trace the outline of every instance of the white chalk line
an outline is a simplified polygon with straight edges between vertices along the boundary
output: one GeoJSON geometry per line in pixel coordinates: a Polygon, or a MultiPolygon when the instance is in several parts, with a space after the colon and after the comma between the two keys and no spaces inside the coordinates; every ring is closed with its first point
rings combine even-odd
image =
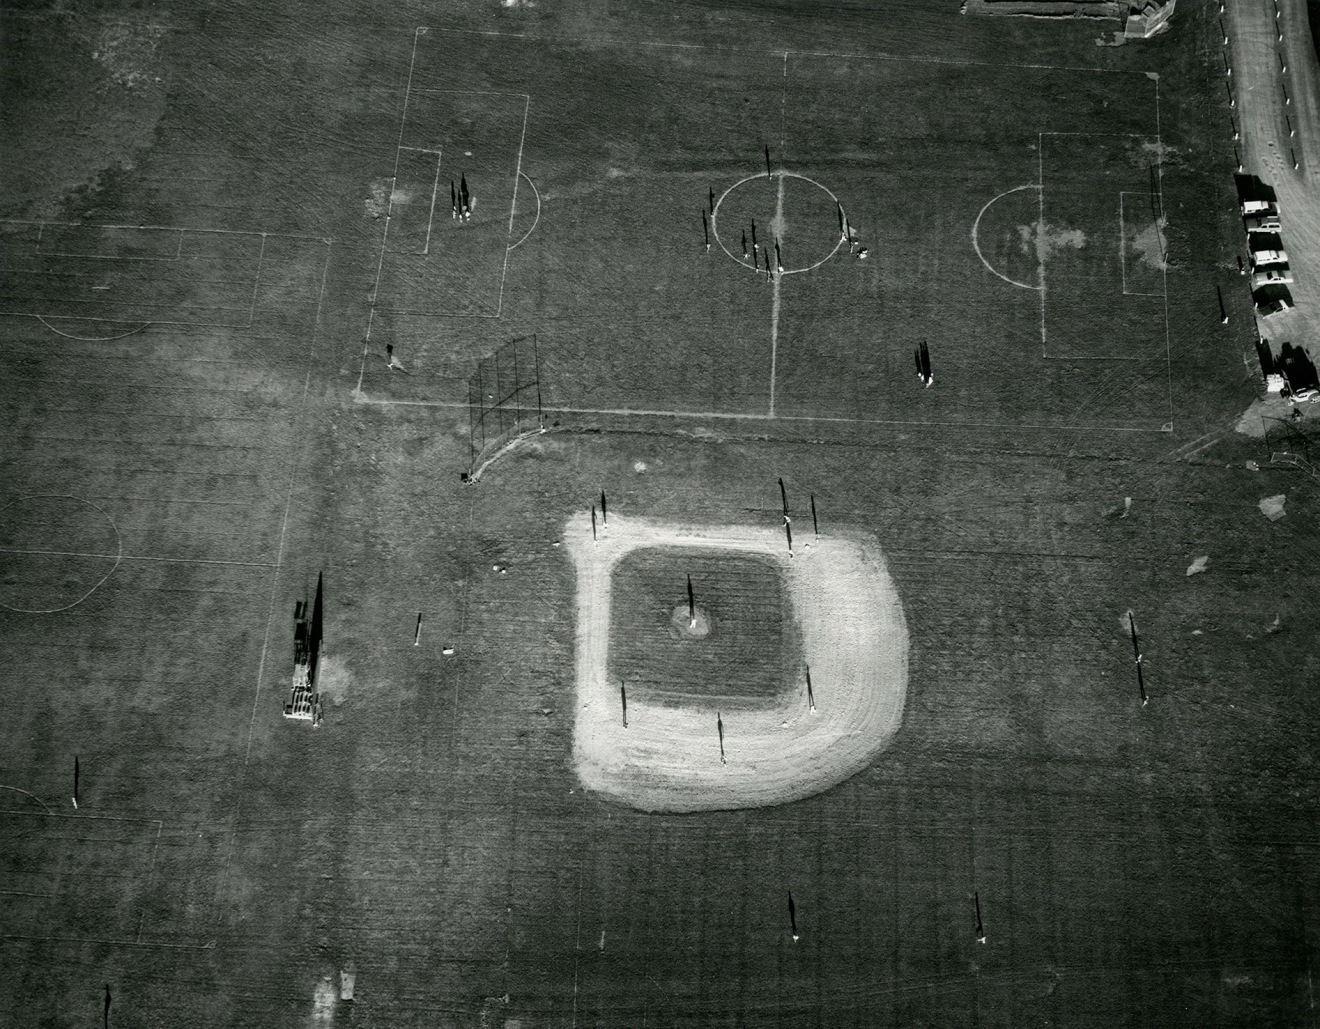
{"type": "MultiPolygon", "coordinates": [[[[1047,346],[1045,260],[1039,260],[1040,291],[1040,308],[1042,359],[1075,362],[1118,361],[1142,361],[1140,353],[1122,357],[1083,355],[1049,355],[1047,346]]],[[[1174,404],[1172,383],[1171,342],[1168,309],[1167,280],[1167,259],[1162,270],[1163,294],[1130,293],[1125,290],[1125,295],[1154,296],[1163,298],[1166,366],[1166,389],[1169,406],[1169,420],[1158,430],[1143,430],[1169,433],[1174,431],[1174,404]]],[[[1038,175],[1040,184],[1038,233],[1043,233],[1045,228],[1043,158],[1045,136],[1092,136],[1151,139],[1148,133],[1042,132],[1038,132],[1038,175]]],[[[1159,80],[1155,77],[1155,92],[1157,192],[1162,206],[1162,141],[1160,135],[1159,80]]],[[[1105,431],[1098,427],[1090,427],[1086,431],[1105,431]]],[[[1123,194],[1130,191],[1120,191],[1120,216],[1123,194]]],[[[1125,243],[1120,239],[1120,254],[1125,243]]],[[[1125,227],[1120,230],[1125,236],[1125,227]]]]}
{"type": "MultiPolygon", "coordinates": [[[[524,95],[524,114],[515,170],[513,195],[511,200],[508,227],[506,235],[506,245],[500,283],[499,296],[494,317],[498,319],[501,315],[510,254],[513,248],[508,245],[507,240],[512,238],[513,225],[516,215],[516,208],[519,178],[522,177],[521,167],[530,105],[530,95],[524,95]]],[[[538,195],[538,221],[539,219],[539,193],[538,195]]]]}
{"type": "MultiPolygon", "coordinates": [[[[1146,292],[1131,290],[1127,288],[1126,265],[1126,233],[1125,210],[1125,197],[1131,195],[1149,198],[1149,194],[1136,191],[1119,191],[1120,234],[1119,247],[1120,265],[1122,272],[1122,291],[1124,296],[1165,297],[1165,292],[1146,292]]],[[[1162,264],[1161,269],[1167,279],[1167,260],[1162,255],[1162,264]]],[[[1162,242],[1162,233],[1156,221],[1157,231],[1162,242]]]]}
{"type": "Polygon", "coordinates": [[[510,251],[517,248],[531,236],[539,223],[539,219],[541,212],[541,199],[535,183],[524,173],[519,172],[521,176],[533,190],[536,201],[536,211],[533,223],[527,232],[515,243],[508,247],[510,251]]]}
{"type": "MultiPolygon", "coordinates": [[[[1139,433],[1172,431],[1167,425],[1158,429],[1138,427],[1029,423],[887,419],[816,415],[771,415],[756,412],[688,411],[669,409],[595,408],[568,406],[543,406],[544,414],[569,414],[737,421],[741,420],[886,426],[918,426],[932,428],[979,428],[997,430],[1028,429],[1050,431],[1081,431],[1139,433]]],[[[425,407],[468,411],[470,405],[463,401],[400,400],[359,396],[356,402],[381,406],[425,407]]]]}
{"type": "Polygon", "coordinates": [[[1040,332],[1042,352],[1042,358],[1047,357],[1046,324],[1046,294],[1045,256],[1041,249],[1045,244],[1044,236],[1045,230],[1043,162],[1043,133],[1038,133],[1038,219],[1036,244],[1038,248],[1037,263],[1037,271],[1039,283],[1040,307],[1040,332]]]}
{"type": "MultiPolygon", "coordinates": [[[[264,675],[264,666],[268,657],[271,626],[274,619],[280,568],[286,543],[289,518],[298,472],[302,462],[303,453],[296,453],[290,469],[286,503],[283,513],[276,559],[271,577],[267,615],[245,750],[245,755],[240,778],[229,846],[215,895],[212,899],[213,908],[219,903],[220,895],[227,887],[229,874],[237,839],[246,776],[249,764],[264,675]]],[[[308,403],[314,355],[319,344],[323,306],[328,273],[330,255],[327,251],[311,340],[308,351],[303,391],[294,423],[300,418],[308,403]]],[[[304,436],[304,453],[311,440],[304,436]]]]}
{"type": "MultiPolygon", "coordinates": [[[[22,794],[34,800],[42,806],[47,813],[53,813],[47,804],[37,796],[23,789],[6,785],[0,785],[0,789],[4,790],[8,790],[22,794]]],[[[21,811],[13,811],[7,810],[2,813],[26,813],[21,811]]]]}
{"type": "Polygon", "coordinates": [[[1039,290],[1043,287],[1039,285],[1034,286],[1011,278],[995,269],[984,255],[979,245],[979,225],[983,216],[989,208],[999,200],[1013,193],[1028,189],[1040,189],[1039,184],[1026,184],[1006,190],[988,201],[981,209],[973,223],[971,234],[974,249],[985,267],[996,276],[1013,285],[1027,290],[1039,290]]]}
{"type": "Polygon", "coordinates": [[[788,65],[789,51],[785,50],[783,60],[783,83],[781,89],[781,129],[780,160],[783,160],[786,143],[786,109],[788,65]]]}
{"type": "MultiPolygon", "coordinates": [[[[16,311],[0,312],[4,316],[34,318],[49,330],[63,337],[86,342],[106,342],[124,338],[154,325],[209,328],[249,329],[256,323],[255,315],[260,292],[266,242],[269,236],[288,236],[289,234],[249,231],[215,230],[177,228],[170,230],[180,232],[179,245],[181,251],[184,232],[209,232],[260,237],[261,241],[253,279],[251,302],[243,307],[220,305],[205,305],[202,310],[225,311],[247,311],[247,322],[207,321],[175,319],[132,319],[16,311]],[[98,337],[83,337],[64,332],[47,322],[47,318],[75,322],[136,326],[116,336],[98,337]]],[[[103,257],[95,255],[74,255],[42,254],[37,251],[42,256],[78,257],[98,261],[120,260],[129,261],[146,260],[173,264],[176,259],[146,259],[103,257]]],[[[135,306],[167,307],[174,310],[187,309],[178,304],[140,304],[135,306]]],[[[329,244],[331,240],[319,237],[291,236],[299,239],[320,241],[329,244]]],[[[122,226],[93,225],[88,228],[127,228],[122,226]]],[[[65,302],[80,303],[104,303],[93,301],[70,301],[65,302]]],[[[40,225],[73,223],[34,223],[40,225]]]]}
{"type": "MultiPolygon", "coordinates": [[[[772,347],[771,360],[768,416],[773,418],[775,414],[775,402],[778,328],[781,308],[781,283],[782,275],[776,270],[773,277],[773,287],[771,317],[771,343],[772,347]]],[[[782,225],[785,189],[784,178],[782,173],[779,178],[774,225],[782,225]]],[[[776,240],[776,248],[778,251],[778,240],[776,240]]]]}
{"type": "Polygon", "coordinates": [[[439,178],[441,168],[442,154],[438,151],[427,151],[436,153],[436,168],[432,191],[430,208],[428,216],[428,222],[424,246],[423,255],[429,254],[429,242],[431,237],[439,178]]]}
{"type": "MultiPolygon", "coordinates": [[[[1003,64],[977,60],[871,53],[788,50],[791,56],[883,61],[900,63],[939,64],[957,66],[1080,72],[1108,75],[1148,76],[1153,73],[1140,70],[1039,64],[1003,64]]],[[[752,47],[665,42],[648,40],[544,35],[498,31],[454,28],[447,30],[454,33],[552,43],[585,43],[597,46],[691,50],[715,50],[721,53],[744,53],[778,57],[785,52],[778,49],[768,50],[752,47]]]]}
{"type": "MultiPolygon", "coordinates": [[[[96,552],[71,552],[48,550],[0,548],[0,553],[4,553],[22,556],[53,556],[74,558],[116,560],[120,563],[137,562],[237,566],[268,568],[278,567],[276,563],[251,561],[191,558],[174,558],[154,556],[100,553],[96,552]]],[[[52,613],[43,611],[30,613],[52,613]]],[[[66,610],[66,607],[54,610],[66,610]]]]}
{"type": "MultiPolygon", "coordinates": [[[[166,230],[149,230],[153,231],[173,231],[179,234],[176,243],[176,253],[171,257],[123,257],[110,255],[47,251],[41,250],[41,234],[44,229],[44,223],[33,251],[38,255],[63,258],[105,261],[121,261],[151,263],[180,263],[182,258],[183,233],[189,230],[181,228],[166,230]]],[[[96,229],[106,226],[88,225],[87,228],[96,229]]],[[[144,229],[135,229],[132,231],[149,231],[144,229]]]]}
{"type": "Polygon", "coordinates": [[[334,242],[331,238],[320,235],[313,235],[278,232],[265,232],[258,230],[234,230],[192,227],[149,225],[125,225],[102,223],[90,224],[79,222],[71,222],[5,218],[0,220],[0,224],[22,224],[42,227],[47,225],[84,228],[177,231],[181,233],[228,235],[267,236],[307,240],[328,243],[334,242]]]}
{"type": "MultiPolygon", "coordinates": [[[[1166,427],[1172,432],[1174,421],[1174,401],[1172,379],[1171,338],[1169,321],[1168,290],[1167,286],[1168,266],[1167,254],[1164,254],[1162,271],[1164,322],[1166,350],[1166,380],[1169,405],[1169,420],[1166,427]]],[[[1156,152],[1156,168],[1157,190],[1160,213],[1164,210],[1162,178],[1163,170],[1162,165],[1163,149],[1161,131],[1160,92],[1160,79],[1157,74],[1155,80],[1156,152]]]]}
{"type": "Polygon", "coordinates": [[[392,213],[393,196],[398,180],[398,168],[403,145],[402,141],[406,126],[406,120],[419,37],[427,29],[420,27],[415,30],[397,140],[393,172],[391,178],[391,188],[378,260],[378,265],[371,295],[369,313],[360,365],[359,379],[355,392],[360,394],[369,350],[380,281],[382,274],[392,213]]]}
{"type": "MultiPolygon", "coordinates": [[[[143,331],[154,323],[149,321],[142,323],[136,327],[115,336],[95,337],[78,336],[70,333],[66,333],[52,325],[42,315],[31,315],[50,331],[65,338],[83,342],[107,342],[119,340],[143,331]]],[[[65,320],[87,320],[83,319],[71,318],[65,320]]]]}
{"type": "MultiPolygon", "coordinates": [[[[111,515],[99,506],[84,498],[66,494],[36,494],[18,498],[4,505],[0,510],[3,511],[22,501],[37,499],[56,499],[73,500],[91,507],[105,517],[116,537],[117,554],[97,554],[95,559],[115,561],[113,566],[93,585],[76,600],[69,604],[54,608],[44,609],[24,609],[0,602],[0,606],[15,612],[37,614],[50,614],[63,612],[79,605],[94,593],[117,569],[124,559],[122,537],[111,515]]],[[[0,552],[19,554],[30,553],[26,551],[0,548],[0,552]]],[[[84,556],[72,554],[61,555],[57,552],[46,552],[52,556],[84,556]]]]}
{"type": "MultiPolygon", "coordinates": [[[[744,268],[749,268],[759,275],[759,269],[749,265],[729,251],[721,238],[718,227],[718,216],[721,205],[734,190],[747,183],[760,180],[761,176],[757,173],[743,178],[726,189],[715,202],[711,217],[711,230],[722,251],[733,261],[744,268]]],[[[807,176],[782,170],[774,173],[782,180],[786,177],[794,178],[814,185],[828,195],[844,213],[846,219],[846,211],[836,195],[821,183],[807,176]]],[[[809,272],[823,265],[833,258],[843,244],[842,234],[834,247],[826,256],[813,264],[800,268],[790,268],[775,275],[788,275],[809,272]]]]}

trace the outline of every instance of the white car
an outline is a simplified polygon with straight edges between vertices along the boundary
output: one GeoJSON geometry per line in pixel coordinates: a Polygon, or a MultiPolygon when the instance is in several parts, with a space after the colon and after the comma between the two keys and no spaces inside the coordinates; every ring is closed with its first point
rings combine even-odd
{"type": "Polygon", "coordinates": [[[1278,212],[1277,208],[1273,202],[1252,200],[1243,202],[1241,206],[1243,216],[1260,215],[1266,215],[1277,216],[1278,212]]]}
{"type": "Polygon", "coordinates": [[[1276,233],[1281,231],[1281,223],[1277,215],[1261,215],[1245,217],[1245,227],[1249,233],[1276,233]]]}
{"type": "Polygon", "coordinates": [[[1251,280],[1252,289],[1257,290],[1263,287],[1269,286],[1290,284],[1294,281],[1289,268],[1270,268],[1254,273],[1251,280]]]}
{"type": "Polygon", "coordinates": [[[1274,265],[1288,264],[1289,258],[1287,252],[1283,250],[1260,250],[1252,252],[1251,257],[1253,267],[1259,268],[1274,265]]]}

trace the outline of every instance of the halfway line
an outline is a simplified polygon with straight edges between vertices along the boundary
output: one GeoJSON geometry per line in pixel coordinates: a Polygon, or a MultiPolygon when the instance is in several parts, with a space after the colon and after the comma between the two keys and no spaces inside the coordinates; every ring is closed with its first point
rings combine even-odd
{"type": "MultiPolygon", "coordinates": [[[[771,321],[771,339],[772,347],[770,381],[770,398],[768,416],[775,417],[775,393],[778,327],[781,303],[781,276],[776,265],[773,282],[771,321]]],[[[776,212],[773,224],[777,228],[783,225],[784,177],[781,171],[778,186],[776,212]]]]}

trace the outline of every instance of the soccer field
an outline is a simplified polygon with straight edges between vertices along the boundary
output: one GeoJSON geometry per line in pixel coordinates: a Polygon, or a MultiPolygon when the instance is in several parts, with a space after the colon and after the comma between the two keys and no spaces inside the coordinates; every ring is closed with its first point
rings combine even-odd
{"type": "Polygon", "coordinates": [[[531,1027],[1308,1025],[1320,890],[1315,817],[1317,479],[1231,430],[1257,389],[1240,362],[1253,348],[1213,10],[1180,9],[1164,37],[1120,48],[1094,47],[1097,22],[975,17],[922,0],[859,8],[517,3],[456,10],[252,5],[171,15],[5,12],[5,131],[15,153],[0,178],[0,819],[0,1024],[96,1024],[108,984],[113,1025],[531,1027]],[[318,726],[280,716],[294,680],[294,610],[316,593],[324,581],[318,726]],[[923,389],[912,356],[924,340],[935,379],[923,389]],[[1258,503],[1281,493],[1287,517],[1267,522],[1258,503]]]}

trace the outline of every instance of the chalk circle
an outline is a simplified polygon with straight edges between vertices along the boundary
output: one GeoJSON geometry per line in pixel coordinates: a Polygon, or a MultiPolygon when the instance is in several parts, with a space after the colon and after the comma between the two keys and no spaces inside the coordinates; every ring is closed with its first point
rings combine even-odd
{"type": "Polygon", "coordinates": [[[979,211],[971,229],[971,242],[976,253],[987,270],[1009,284],[1027,290],[1041,290],[1043,280],[1038,241],[1041,229],[1040,184],[1024,184],[1004,191],[987,201],[979,211]],[[982,247],[982,222],[988,215],[986,245],[992,255],[988,258],[982,247]],[[1025,277],[1035,278],[1036,282],[1022,281],[1025,277]],[[1006,268],[997,267],[992,257],[1006,268]]]}
{"type": "MultiPolygon", "coordinates": [[[[99,322],[97,327],[84,330],[86,334],[65,331],[55,326],[45,316],[35,315],[38,321],[50,331],[64,338],[84,342],[107,342],[119,340],[143,331],[150,326],[151,322],[144,322],[133,325],[129,323],[110,323],[116,326],[112,333],[96,335],[90,334],[100,329],[99,322]],[[129,326],[121,331],[121,326],[129,326]]],[[[73,319],[54,318],[55,321],[74,322],[69,328],[80,327],[89,323],[73,319]]]]}
{"type": "Polygon", "coordinates": [[[684,604],[675,607],[671,615],[671,624],[676,630],[680,637],[697,639],[704,638],[710,635],[712,628],[711,620],[703,607],[695,606],[695,619],[690,616],[689,607],[684,604]]]}
{"type": "Polygon", "coordinates": [[[0,506],[0,606],[19,613],[46,614],[68,610],[85,600],[110,577],[123,558],[122,541],[110,515],[93,503],[74,496],[46,494],[23,497],[0,506]]]}
{"type": "Polygon", "coordinates": [[[762,250],[758,260],[763,268],[768,253],[773,261],[777,229],[785,275],[807,272],[823,265],[837,253],[844,241],[839,226],[840,210],[847,216],[835,194],[819,182],[798,173],[778,170],[771,178],[763,174],[749,176],[730,186],[715,202],[711,218],[711,228],[717,242],[727,256],[749,271],[755,271],[752,263],[757,256],[753,249],[751,226],[754,219],[757,229],[756,240],[762,250]],[[785,189],[782,224],[776,225],[779,189],[785,189]],[[742,258],[742,233],[747,233],[748,260],[742,258]]]}

